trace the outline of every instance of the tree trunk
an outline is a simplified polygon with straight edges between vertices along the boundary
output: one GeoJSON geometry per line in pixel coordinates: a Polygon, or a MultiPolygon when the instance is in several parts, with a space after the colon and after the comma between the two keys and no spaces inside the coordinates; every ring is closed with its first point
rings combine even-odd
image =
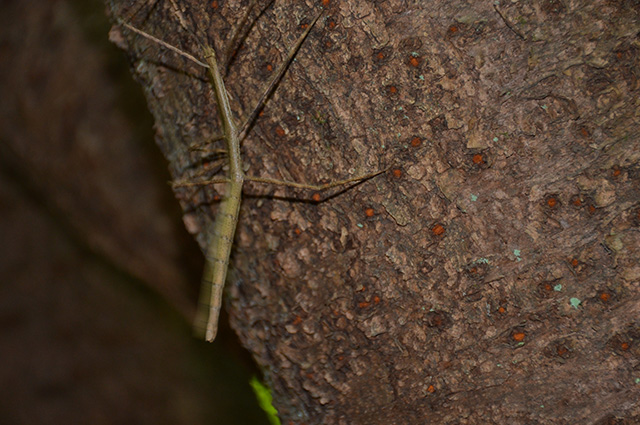
{"type": "MultiPolygon", "coordinates": [[[[633,423],[640,420],[640,291],[640,146],[638,128],[640,7],[633,0],[540,0],[531,2],[399,1],[321,1],[326,9],[241,146],[249,175],[313,183],[330,181],[390,168],[388,172],[314,205],[306,192],[247,184],[238,228],[226,308],[237,334],[267,373],[284,424],[633,423]]],[[[253,12],[238,45],[229,46],[247,9],[246,1],[182,1],[180,14],[168,0],[129,2],[108,0],[110,13],[186,52],[201,57],[201,44],[213,45],[223,60],[233,57],[225,80],[238,121],[249,115],[271,75],[321,7],[315,2],[276,1],[259,16],[253,12]]],[[[206,150],[220,129],[214,97],[203,69],[157,44],[116,25],[111,37],[130,53],[135,74],[143,86],[156,121],[157,138],[176,180],[203,178],[217,171],[206,150]]],[[[187,226],[203,245],[216,209],[216,189],[209,187],[176,188],[187,226]]]]}

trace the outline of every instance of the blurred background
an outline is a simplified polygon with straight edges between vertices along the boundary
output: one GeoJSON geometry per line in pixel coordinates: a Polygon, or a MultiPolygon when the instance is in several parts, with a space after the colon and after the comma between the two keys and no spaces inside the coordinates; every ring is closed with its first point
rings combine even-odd
{"type": "Polygon", "coordinates": [[[165,161],[153,141],[153,123],[138,85],[131,80],[125,55],[107,40],[109,27],[101,0],[1,0],[0,30],[0,316],[0,424],[267,424],[248,382],[257,372],[248,353],[238,345],[223,316],[221,334],[213,345],[198,341],[191,337],[190,319],[195,305],[203,262],[200,250],[184,229],[179,208],[169,187],[165,161]]]}

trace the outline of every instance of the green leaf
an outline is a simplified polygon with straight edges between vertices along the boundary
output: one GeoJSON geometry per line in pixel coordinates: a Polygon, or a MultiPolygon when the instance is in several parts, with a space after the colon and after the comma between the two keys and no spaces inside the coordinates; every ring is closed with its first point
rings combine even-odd
{"type": "Polygon", "coordinates": [[[278,416],[277,411],[272,404],[272,397],[270,389],[262,383],[259,380],[256,376],[253,376],[250,381],[250,384],[256,396],[259,405],[265,412],[271,425],[281,425],[281,423],[278,416]]]}

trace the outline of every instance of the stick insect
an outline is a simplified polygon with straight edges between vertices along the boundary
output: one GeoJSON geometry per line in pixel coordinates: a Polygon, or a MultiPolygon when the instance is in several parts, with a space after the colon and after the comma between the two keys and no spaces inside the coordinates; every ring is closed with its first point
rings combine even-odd
{"type": "MultiPolygon", "coordinates": [[[[316,16],[290,50],[285,61],[281,64],[258,101],[257,105],[242,126],[238,127],[234,120],[226,88],[214,48],[205,44],[201,44],[204,61],[169,44],[119,19],[118,23],[131,31],[164,47],[206,69],[217,101],[219,118],[222,124],[223,133],[221,137],[225,142],[228,161],[228,177],[180,184],[188,185],[224,184],[224,193],[219,204],[206,255],[206,261],[202,281],[200,298],[194,324],[194,329],[197,336],[202,337],[211,343],[216,337],[224,285],[227,274],[232,246],[237,225],[242,196],[243,185],[245,181],[273,184],[320,191],[366,180],[382,173],[386,170],[320,185],[306,184],[244,175],[240,146],[257,114],[282,77],[322,13],[322,10],[316,16]]],[[[185,21],[178,9],[173,8],[183,26],[185,21]]]]}

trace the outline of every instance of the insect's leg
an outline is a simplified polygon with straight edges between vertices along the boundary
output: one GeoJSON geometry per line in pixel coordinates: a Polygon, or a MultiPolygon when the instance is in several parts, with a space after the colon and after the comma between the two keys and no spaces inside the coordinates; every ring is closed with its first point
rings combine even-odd
{"type": "Polygon", "coordinates": [[[239,128],[239,140],[242,141],[246,135],[248,129],[257,116],[265,101],[269,97],[284,74],[286,70],[298,51],[317,21],[324,11],[321,11],[308,26],[302,35],[298,39],[295,45],[290,50],[286,59],[279,67],[253,109],[249,115],[239,128]]]}
{"type": "Polygon", "coordinates": [[[266,178],[249,176],[245,176],[245,180],[261,183],[278,185],[297,188],[314,190],[317,191],[324,191],[336,187],[345,185],[350,183],[361,182],[386,172],[389,169],[385,169],[376,172],[343,180],[335,181],[325,184],[319,185],[315,185],[281,180],[266,178]]]}
{"type": "Polygon", "coordinates": [[[213,178],[215,179],[193,180],[182,180],[174,181],[172,184],[173,187],[184,187],[199,186],[215,184],[229,183],[230,180],[227,178],[213,178]]]}

